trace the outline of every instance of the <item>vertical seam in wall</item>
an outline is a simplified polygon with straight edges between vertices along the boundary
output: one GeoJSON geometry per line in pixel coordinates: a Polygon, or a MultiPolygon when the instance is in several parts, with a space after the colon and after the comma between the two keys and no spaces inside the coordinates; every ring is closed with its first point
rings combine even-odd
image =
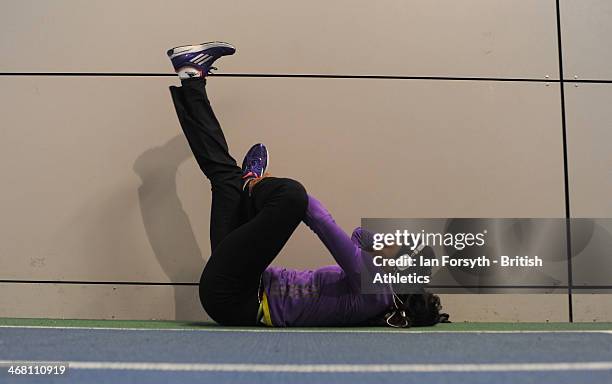
{"type": "Polygon", "coordinates": [[[563,151],[564,190],[565,208],[566,230],[566,247],[567,259],[568,281],[568,319],[570,323],[573,322],[573,303],[572,296],[573,292],[572,259],[571,219],[569,183],[568,155],[567,144],[567,133],[566,118],[565,101],[564,84],[563,57],[561,33],[560,0],[556,0],[556,18],[558,46],[558,53],[560,88],[561,116],[563,151]]]}

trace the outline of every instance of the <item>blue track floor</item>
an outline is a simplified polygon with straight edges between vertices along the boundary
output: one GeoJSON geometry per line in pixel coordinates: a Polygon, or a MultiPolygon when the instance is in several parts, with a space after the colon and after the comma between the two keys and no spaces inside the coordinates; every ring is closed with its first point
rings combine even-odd
{"type": "MultiPolygon", "coordinates": [[[[487,364],[577,362],[612,362],[612,334],[595,332],[513,333],[449,333],[441,332],[413,333],[352,333],[328,331],[314,332],[259,332],[196,330],[134,330],[18,328],[0,328],[0,360],[11,361],[135,362],[164,363],[248,364],[348,364],[357,365],[380,364],[487,364]]],[[[102,369],[71,369],[67,376],[37,378],[33,377],[10,377],[4,372],[0,374],[0,382],[33,383],[71,383],[76,382],[99,383],[180,383],[184,382],[223,383],[268,383],[284,382],[297,384],[336,383],[553,383],[612,383],[612,369],[559,371],[491,372],[403,372],[355,373],[253,372],[130,370],[102,369]]]]}

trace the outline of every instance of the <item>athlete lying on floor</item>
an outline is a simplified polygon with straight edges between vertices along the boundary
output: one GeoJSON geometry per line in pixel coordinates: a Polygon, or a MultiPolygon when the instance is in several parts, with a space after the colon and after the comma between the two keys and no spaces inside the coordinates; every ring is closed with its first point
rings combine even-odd
{"type": "MultiPolygon", "coordinates": [[[[361,273],[369,268],[367,245],[367,233],[356,228],[351,238],[336,224],[331,215],[319,201],[308,194],[300,183],[292,179],[271,177],[266,173],[268,166],[268,152],[263,144],[256,144],[247,152],[241,169],[230,154],[223,132],[210,104],[206,90],[206,78],[218,57],[235,54],[235,48],[227,43],[214,42],[196,45],[182,46],[168,50],[168,55],[181,80],[182,87],[171,86],[170,90],[180,123],[197,162],[212,185],[212,196],[210,232],[212,253],[202,273],[199,289],[202,305],[211,318],[224,325],[313,326],[348,326],[382,324],[398,327],[434,325],[441,320],[439,297],[429,293],[396,295],[390,286],[376,294],[361,294],[361,273]],[[302,271],[269,266],[300,223],[304,222],[322,241],[336,261],[337,265],[302,271]]],[[[397,257],[398,248],[388,247],[377,253],[389,257],[397,257]]]]}

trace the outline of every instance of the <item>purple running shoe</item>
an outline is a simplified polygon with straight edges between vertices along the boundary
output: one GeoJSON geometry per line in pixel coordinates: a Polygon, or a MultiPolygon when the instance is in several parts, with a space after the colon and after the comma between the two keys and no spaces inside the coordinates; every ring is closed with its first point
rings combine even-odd
{"type": "Polygon", "coordinates": [[[223,56],[235,54],[236,49],[232,45],[222,42],[208,42],[203,44],[181,46],[173,48],[167,51],[167,54],[170,59],[175,70],[181,79],[185,79],[195,77],[204,77],[211,73],[211,70],[217,69],[211,65],[218,59],[223,56]]]}
{"type": "Polygon", "coordinates": [[[252,146],[247,153],[244,158],[242,166],[242,177],[244,181],[243,188],[244,190],[250,180],[264,176],[269,164],[269,157],[268,152],[264,144],[259,143],[252,146]]]}

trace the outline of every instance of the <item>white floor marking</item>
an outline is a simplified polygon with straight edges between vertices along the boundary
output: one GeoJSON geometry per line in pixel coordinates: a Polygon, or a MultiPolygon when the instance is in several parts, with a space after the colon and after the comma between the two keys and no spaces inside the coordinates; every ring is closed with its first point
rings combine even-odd
{"type": "MultiPolygon", "coordinates": [[[[285,373],[420,373],[465,372],[523,372],[546,371],[589,371],[612,370],[612,362],[568,362],[546,363],[504,363],[482,364],[204,364],[198,364],[139,362],[120,362],[68,361],[69,368],[81,370],[125,370],[148,371],[186,371],[209,372],[252,372],[285,373]]],[[[0,360],[0,365],[16,363],[13,361],[0,360]]],[[[25,363],[50,363],[47,361],[28,361],[25,363]]]]}
{"type": "Polygon", "coordinates": [[[489,334],[540,333],[597,333],[612,334],[612,330],[502,330],[498,331],[492,330],[429,330],[429,331],[410,329],[393,329],[382,327],[379,329],[347,329],[343,328],[333,329],[318,329],[314,328],[310,329],[290,328],[221,328],[141,328],[119,327],[94,327],[72,326],[31,326],[9,325],[0,325],[0,328],[41,329],[109,330],[132,331],[159,331],[218,332],[234,332],[257,333],[367,333],[371,333],[375,334],[379,333],[388,334],[400,333],[407,334],[455,334],[466,333],[489,334]]]}

